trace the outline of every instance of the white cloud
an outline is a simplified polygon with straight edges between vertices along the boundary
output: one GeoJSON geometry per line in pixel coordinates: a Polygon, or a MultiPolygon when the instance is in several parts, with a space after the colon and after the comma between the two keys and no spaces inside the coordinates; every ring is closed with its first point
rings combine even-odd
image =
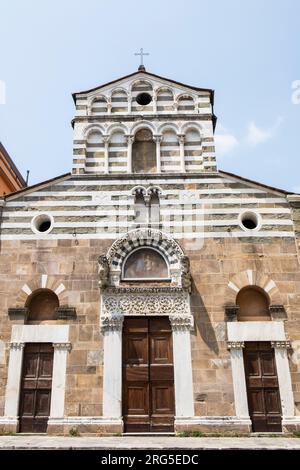
{"type": "Polygon", "coordinates": [[[265,129],[258,127],[254,121],[251,121],[248,126],[247,132],[246,141],[250,146],[255,146],[259,144],[263,143],[269,140],[274,137],[277,131],[283,120],[283,118],[279,116],[276,121],[274,125],[272,127],[265,129]]]}
{"type": "Polygon", "coordinates": [[[217,134],[215,135],[215,139],[217,155],[223,156],[233,151],[239,144],[239,143],[236,137],[232,134],[228,133],[224,134],[217,134]]]}

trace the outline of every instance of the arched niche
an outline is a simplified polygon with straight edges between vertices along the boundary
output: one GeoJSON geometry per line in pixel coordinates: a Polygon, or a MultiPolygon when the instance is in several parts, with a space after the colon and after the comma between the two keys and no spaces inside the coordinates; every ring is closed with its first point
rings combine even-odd
{"type": "Polygon", "coordinates": [[[128,109],[127,94],[124,90],[119,89],[114,91],[113,90],[111,97],[111,113],[127,112],[128,109]]]}
{"type": "Polygon", "coordinates": [[[161,253],[156,249],[148,247],[143,247],[132,251],[126,258],[123,264],[122,273],[122,280],[129,280],[142,281],[149,280],[169,280],[169,270],[167,262],[161,253]]]}
{"type": "Polygon", "coordinates": [[[91,108],[91,115],[96,115],[106,113],[108,109],[107,105],[107,101],[105,97],[103,96],[99,96],[92,101],[91,108]]]}
{"type": "Polygon", "coordinates": [[[137,131],[135,135],[134,141],[132,147],[132,167],[134,173],[156,173],[156,145],[153,139],[153,135],[150,129],[144,128],[137,131]]]}
{"type": "Polygon", "coordinates": [[[59,301],[57,295],[53,291],[49,289],[43,288],[44,289],[39,289],[33,292],[28,298],[25,305],[28,309],[27,323],[34,323],[47,321],[52,320],[56,320],[57,317],[56,310],[59,306],[59,301]]]}
{"type": "Polygon", "coordinates": [[[260,287],[256,286],[246,286],[240,290],[238,294],[236,299],[236,303],[238,307],[237,320],[240,321],[267,321],[271,320],[269,308],[270,301],[266,293],[260,287]]]}

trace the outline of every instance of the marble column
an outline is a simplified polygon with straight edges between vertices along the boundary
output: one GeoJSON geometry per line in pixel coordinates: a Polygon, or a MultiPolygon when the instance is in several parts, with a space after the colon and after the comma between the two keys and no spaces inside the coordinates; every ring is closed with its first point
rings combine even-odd
{"type": "Polygon", "coordinates": [[[109,137],[107,136],[103,136],[104,148],[104,173],[108,174],[109,172],[109,137]]]}
{"type": "Polygon", "coordinates": [[[53,371],[52,384],[51,401],[50,414],[50,418],[60,418],[64,416],[65,387],[66,381],[66,374],[67,356],[71,349],[71,343],[53,343],[54,350],[53,371]]]}
{"type": "Polygon", "coordinates": [[[127,135],[127,173],[132,173],[132,145],[134,141],[134,136],[130,135],[127,135]]]}
{"type": "Polygon", "coordinates": [[[275,357],[277,372],[280,394],[282,413],[283,418],[289,417],[293,417],[295,413],[294,406],[294,400],[292,388],[291,378],[288,359],[287,351],[291,346],[289,341],[272,341],[271,343],[274,348],[275,353],[275,357]]]}
{"type": "Polygon", "coordinates": [[[107,418],[116,418],[121,419],[122,415],[122,334],[123,316],[105,316],[101,318],[101,329],[104,336],[104,356],[103,379],[103,416],[107,418]]]}
{"type": "Polygon", "coordinates": [[[23,352],[25,344],[22,342],[11,342],[10,345],[10,350],[8,370],[8,374],[6,390],[4,416],[18,420],[19,403],[20,391],[21,375],[23,359],[23,352]]]}
{"type": "Polygon", "coordinates": [[[244,341],[228,341],[227,345],[230,350],[233,383],[236,417],[244,419],[249,419],[249,415],[247,397],[246,381],[245,377],[244,362],[243,355],[244,341]]]}
{"type": "Polygon", "coordinates": [[[156,159],[157,173],[161,173],[161,151],[160,146],[162,138],[163,137],[159,135],[155,135],[157,136],[154,136],[154,140],[156,143],[156,159]]]}
{"type": "Polygon", "coordinates": [[[179,135],[178,135],[180,150],[180,170],[181,172],[185,172],[186,171],[185,166],[185,161],[184,148],[185,136],[181,134],[179,135]]]}
{"type": "Polygon", "coordinates": [[[193,387],[192,370],[191,347],[190,331],[193,325],[193,316],[183,315],[171,315],[170,317],[173,333],[173,349],[174,371],[175,399],[175,412],[176,418],[189,418],[194,416],[194,408],[193,387]]]}

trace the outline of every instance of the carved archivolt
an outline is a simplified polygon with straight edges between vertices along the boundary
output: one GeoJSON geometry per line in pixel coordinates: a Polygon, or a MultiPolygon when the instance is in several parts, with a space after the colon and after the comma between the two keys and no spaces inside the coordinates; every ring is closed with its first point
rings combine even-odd
{"type": "Polygon", "coordinates": [[[129,253],[137,248],[144,247],[154,248],[161,253],[168,263],[171,282],[171,286],[179,287],[186,290],[190,290],[191,285],[189,259],[184,255],[183,251],[177,242],[173,239],[159,230],[147,229],[138,229],[127,233],[119,239],[114,242],[106,255],[100,256],[98,260],[99,266],[99,284],[102,289],[109,286],[117,287],[120,285],[122,268],[124,262],[129,253]]]}

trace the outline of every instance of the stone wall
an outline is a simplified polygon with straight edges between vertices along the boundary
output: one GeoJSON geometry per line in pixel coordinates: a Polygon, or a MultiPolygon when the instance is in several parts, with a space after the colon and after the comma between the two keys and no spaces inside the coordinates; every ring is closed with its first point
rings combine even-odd
{"type": "MultiPolygon", "coordinates": [[[[273,286],[269,291],[271,304],[283,304],[286,314],[285,329],[292,343],[293,350],[289,357],[297,413],[300,414],[300,343],[299,339],[300,327],[300,274],[295,239],[269,239],[257,240],[232,238],[234,239],[206,239],[201,248],[192,240],[185,240],[180,244],[191,261],[192,284],[191,306],[195,321],[195,328],[191,335],[195,409],[196,416],[235,416],[230,358],[226,343],[225,305],[235,304],[236,292],[232,285],[238,289],[252,282],[262,287],[273,286]]],[[[3,414],[10,337],[12,324],[22,323],[22,319],[9,319],[8,307],[23,307],[29,291],[39,288],[43,281],[49,289],[57,290],[61,306],[76,307],[77,318],[70,320],[57,320],[55,324],[69,324],[72,350],[68,356],[65,407],[65,416],[102,416],[102,389],[103,359],[102,336],[100,332],[100,296],[98,284],[97,259],[100,254],[107,252],[112,240],[75,240],[32,240],[2,241],[0,263],[0,330],[1,334],[0,351],[0,414],[3,414]]],[[[94,432],[96,428],[91,427],[89,431],[94,432]]]]}

